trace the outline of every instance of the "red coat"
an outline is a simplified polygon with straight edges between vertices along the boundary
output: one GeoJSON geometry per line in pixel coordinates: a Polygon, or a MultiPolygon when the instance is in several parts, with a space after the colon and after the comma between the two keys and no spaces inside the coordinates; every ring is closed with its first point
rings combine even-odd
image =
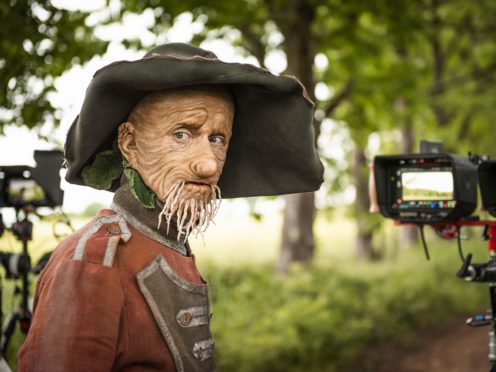
{"type": "Polygon", "coordinates": [[[103,210],[93,221],[63,241],[55,251],[49,263],[39,278],[35,297],[34,316],[30,331],[19,352],[19,371],[93,371],[169,371],[214,370],[213,351],[214,346],[209,329],[210,311],[208,301],[208,287],[197,271],[193,256],[184,255],[153,240],[126,222],[122,216],[110,210],[103,210]]]}

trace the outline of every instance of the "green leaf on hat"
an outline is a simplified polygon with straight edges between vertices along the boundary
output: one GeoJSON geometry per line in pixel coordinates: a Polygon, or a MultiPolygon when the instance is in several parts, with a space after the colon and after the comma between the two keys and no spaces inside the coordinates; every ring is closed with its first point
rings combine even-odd
{"type": "Polygon", "coordinates": [[[124,171],[126,175],[130,181],[130,188],[131,192],[136,199],[145,207],[150,209],[155,208],[155,195],[148,187],[144,182],[138,172],[132,168],[126,167],[124,171]]]}
{"type": "Polygon", "coordinates": [[[82,171],[82,177],[85,184],[97,189],[108,190],[111,188],[113,181],[122,175],[122,156],[119,151],[114,149],[104,151],[97,154],[92,164],[85,167],[82,171]]]}

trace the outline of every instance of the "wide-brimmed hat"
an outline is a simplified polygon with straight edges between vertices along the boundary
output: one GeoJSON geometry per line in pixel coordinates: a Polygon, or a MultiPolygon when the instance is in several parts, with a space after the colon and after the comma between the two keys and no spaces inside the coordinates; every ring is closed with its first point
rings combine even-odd
{"type": "MultiPolygon", "coordinates": [[[[323,167],[316,152],[314,133],[312,125],[313,105],[303,86],[296,78],[288,76],[277,76],[264,69],[247,64],[222,62],[213,53],[188,44],[170,43],[153,49],[138,61],[119,61],[108,65],[96,72],[87,90],[80,113],[68,131],[65,153],[67,167],[66,180],[72,183],[85,185],[83,170],[93,164],[96,155],[111,149],[117,135],[117,127],[126,120],[133,107],[147,94],[153,91],[196,85],[228,85],[233,93],[235,108],[233,131],[224,168],[219,183],[223,197],[235,197],[273,195],[313,191],[319,188],[323,180],[323,167]]],[[[118,178],[113,170],[115,181],[108,187],[113,191],[118,185],[118,178]]]]}

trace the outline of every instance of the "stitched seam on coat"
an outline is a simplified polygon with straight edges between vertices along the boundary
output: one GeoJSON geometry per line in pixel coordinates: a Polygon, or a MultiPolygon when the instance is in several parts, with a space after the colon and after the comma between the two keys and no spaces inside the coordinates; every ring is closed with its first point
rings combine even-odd
{"type": "Polygon", "coordinates": [[[208,289],[207,285],[201,284],[196,284],[192,283],[180,276],[175,272],[174,272],[165,259],[161,254],[155,258],[159,263],[160,267],[169,278],[172,281],[178,286],[183,289],[190,292],[195,293],[206,294],[208,293],[208,289]]]}
{"type": "Polygon", "coordinates": [[[101,227],[103,225],[101,221],[97,219],[94,225],[93,225],[82,234],[75,247],[73,259],[75,260],[82,261],[84,257],[84,251],[86,247],[87,242],[91,236],[95,234],[101,227]]]}
{"type": "Polygon", "coordinates": [[[158,270],[160,266],[159,260],[155,259],[151,264],[142,271],[137,274],[138,283],[141,291],[149,305],[153,315],[165,340],[174,359],[177,372],[184,372],[184,366],[180,354],[174,341],[156,303],[152,295],[144,282],[147,278],[158,270]]]}

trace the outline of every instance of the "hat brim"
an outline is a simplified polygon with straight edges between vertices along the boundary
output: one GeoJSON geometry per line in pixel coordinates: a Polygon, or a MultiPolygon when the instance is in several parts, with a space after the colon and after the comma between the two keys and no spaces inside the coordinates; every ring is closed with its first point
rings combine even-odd
{"type": "Polygon", "coordinates": [[[96,154],[112,146],[119,125],[126,120],[133,107],[149,92],[186,86],[218,84],[230,86],[234,96],[235,112],[232,135],[224,168],[219,183],[223,197],[230,198],[235,197],[277,195],[318,190],[323,180],[323,167],[316,152],[314,134],[312,126],[313,104],[306,94],[305,89],[297,79],[287,76],[276,76],[265,70],[248,64],[226,63],[217,59],[198,57],[182,58],[157,55],[135,61],[122,61],[113,63],[99,70],[94,76],[87,90],[80,114],[71,127],[67,136],[65,156],[68,168],[66,178],[71,183],[85,185],[81,173],[84,167],[91,164],[96,154]]]}

